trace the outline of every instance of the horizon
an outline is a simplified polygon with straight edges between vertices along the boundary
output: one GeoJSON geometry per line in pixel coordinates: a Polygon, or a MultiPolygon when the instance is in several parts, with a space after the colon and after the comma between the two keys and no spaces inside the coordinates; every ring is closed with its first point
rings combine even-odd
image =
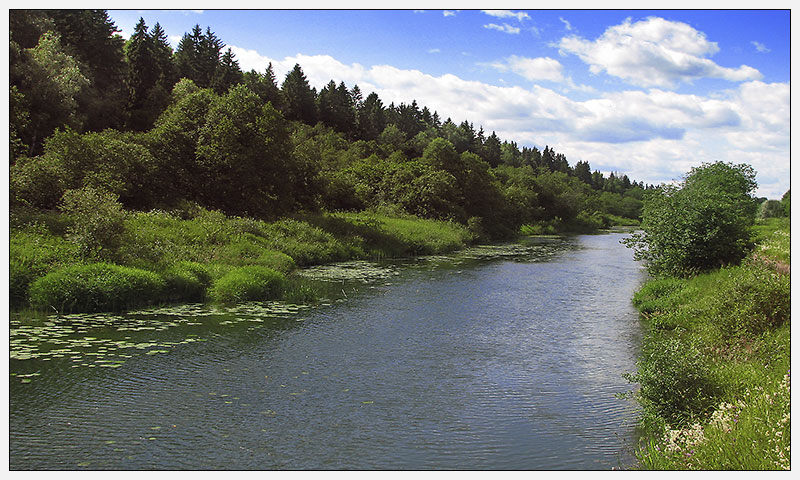
{"type": "Polygon", "coordinates": [[[790,188],[790,113],[789,10],[522,10],[468,11],[444,10],[108,10],[110,17],[126,39],[141,16],[149,28],[159,22],[175,48],[181,37],[195,25],[210,29],[231,49],[242,70],[263,72],[271,61],[278,85],[297,62],[317,91],[331,80],[359,87],[365,96],[375,91],[386,105],[416,102],[457,123],[466,120],[506,141],[541,149],[548,146],[565,155],[572,166],[582,160],[603,173],[620,172],[633,180],[655,185],[677,180],[694,166],[715,161],[750,164],[757,172],[757,196],[778,199],[790,188]]]}

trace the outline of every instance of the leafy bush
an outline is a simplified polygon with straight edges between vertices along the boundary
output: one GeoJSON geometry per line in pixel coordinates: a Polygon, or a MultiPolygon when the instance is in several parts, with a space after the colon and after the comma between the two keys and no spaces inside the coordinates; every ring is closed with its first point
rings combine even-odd
{"type": "Polygon", "coordinates": [[[201,301],[205,299],[206,291],[212,283],[211,275],[207,267],[201,264],[194,262],[183,261],[173,265],[166,270],[162,275],[166,283],[166,296],[169,301],[201,301]]]}
{"type": "Polygon", "coordinates": [[[258,266],[246,266],[233,269],[216,281],[209,292],[210,299],[221,302],[234,302],[256,300],[265,300],[279,298],[285,289],[286,281],[284,275],[270,268],[258,266]]]}
{"type": "Polygon", "coordinates": [[[780,217],[784,216],[784,209],[783,205],[780,201],[776,200],[767,200],[762,202],[758,210],[758,218],[762,219],[780,217]]]}
{"type": "Polygon", "coordinates": [[[85,257],[92,259],[110,259],[115,253],[121,242],[124,229],[124,222],[126,214],[115,195],[88,186],[77,190],[69,190],[64,193],[62,210],[72,218],[74,224],[68,231],[68,238],[77,244],[85,257]]]}
{"type": "Polygon", "coordinates": [[[163,298],[166,284],[163,278],[153,272],[105,263],[95,263],[86,265],[76,265],[55,270],[31,283],[29,291],[31,307],[49,310],[54,307],[59,313],[79,312],[117,311],[144,304],[156,302],[163,298]]]}
{"type": "Polygon", "coordinates": [[[220,256],[220,260],[231,265],[255,265],[268,267],[283,273],[287,273],[291,271],[295,268],[295,262],[291,257],[281,252],[269,249],[267,240],[263,238],[249,233],[244,233],[237,242],[225,245],[220,256]]]}
{"type": "Polygon", "coordinates": [[[44,231],[26,230],[28,231],[16,231],[11,234],[9,248],[9,296],[11,308],[18,308],[24,306],[28,301],[28,288],[33,281],[42,276],[52,269],[80,262],[77,246],[59,237],[53,236],[44,231]]]}
{"type": "Polygon", "coordinates": [[[638,371],[632,375],[626,375],[629,381],[639,383],[640,387],[637,396],[644,410],[645,421],[657,422],[662,419],[672,426],[683,425],[709,411],[716,403],[720,390],[705,359],[697,347],[673,337],[667,337],[647,342],[640,359],[637,363],[638,371]]]}
{"type": "Polygon", "coordinates": [[[791,310],[790,289],[791,285],[789,276],[779,274],[762,264],[755,263],[745,268],[737,268],[720,288],[719,300],[716,315],[718,326],[725,336],[747,335],[751,337],[780,326],[790,319],[791,310]]]}
{"type": "Polygon", "coordinates": [[[692,169],[679,187],[663,185],[646,196],[641,227],[644,232],[633,235],[624,243],[635,250],[635,258],[644,260],[650,273],[656,276],[665,275],[685,276],[738,262],[744,258],[751,246],[750,229],[754,221],[755,207],[751,193],[756,187],[754,170],[750,166],[725,164],[720,161],[692,169]]]}

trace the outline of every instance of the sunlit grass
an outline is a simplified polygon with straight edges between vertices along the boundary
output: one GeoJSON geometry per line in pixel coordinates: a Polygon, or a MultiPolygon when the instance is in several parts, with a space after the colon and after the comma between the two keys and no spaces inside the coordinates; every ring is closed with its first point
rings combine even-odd
{"type": "MultiPolygon", "coordinates": [[[[790,468],[790,285],[788,269],[776,262],[788,263],[789,229],[788,220],[772,219],[754,228],[759,243],[749,257],[739,266],[730,267],[685,279],[663,278],[649,281],[635,295],[634,304],[639,308],[652,331],[644,346],[668,339],[674,339],[702,353],[697,365],[703,367],[703,377],[714,386],[714,390],[704,389],[702,399],[714,401],[712,409],[679,412],[683,405],[697,405],[691,390],[676,390],[659,375],[647,376],[653,369],[652,362],[670,353],[665,351],[640,359],[638,378],[646,382],[647,399],[637,392],[643,407],[642,424],[644,436],[637,454],[639,468],[653,470],[781,470],[790,468]],[[662,417],[652,405],[672,413],[672,420],[662,417]]],[[[661,365],[674,365],[667,359],[659,360],[661,365]]]]}

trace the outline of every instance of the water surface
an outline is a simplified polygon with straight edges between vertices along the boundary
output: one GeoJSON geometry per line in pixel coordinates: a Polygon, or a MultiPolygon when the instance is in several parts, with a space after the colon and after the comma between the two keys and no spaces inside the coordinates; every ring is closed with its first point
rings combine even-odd
{"type": "Polygon", "coordinates": [[[621,375],[633,370],[642,332],[629,299],[646,274],[619,241],[623,233],[561,238],[533,238],[511,245],[473,248],[458,254],[381,263],[355,262],[309,269],[303,275],[328,287],[329,299],[313,306],[255,303],[226,307],[187,305],[113,315],[83,315],[11,319],[9,454],[11,469],[595,469],[610,469],[631,464],[636,406],[613,395],[631,388],[621,375]]]}

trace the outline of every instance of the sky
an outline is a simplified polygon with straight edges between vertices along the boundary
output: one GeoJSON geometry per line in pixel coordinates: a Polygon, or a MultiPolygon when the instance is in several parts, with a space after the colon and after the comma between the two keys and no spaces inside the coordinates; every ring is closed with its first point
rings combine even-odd
{"type": "Polygon", "coordinates": [[[232,50],[242,70],[264,71],[271,61],[279,84],[297,62],[317,91],[331,80],[359,86],[364,96],[375,91],[386,105],[416,102],[459,124],[465,120],[519,146],[551,147],[573,164],[587,160],[594,171],[623,173],[633,180],[656,184],[678,180],[693,167],[716,161],[751,164],[757,172],[758,196],[779,199],[790,186],[790,10],[243,10],[128,10],[108,11],[124,38],[129,36],[141,16],[149,27],[159,22],[174,45],[195,25],[209,28],[232,50]]]}

